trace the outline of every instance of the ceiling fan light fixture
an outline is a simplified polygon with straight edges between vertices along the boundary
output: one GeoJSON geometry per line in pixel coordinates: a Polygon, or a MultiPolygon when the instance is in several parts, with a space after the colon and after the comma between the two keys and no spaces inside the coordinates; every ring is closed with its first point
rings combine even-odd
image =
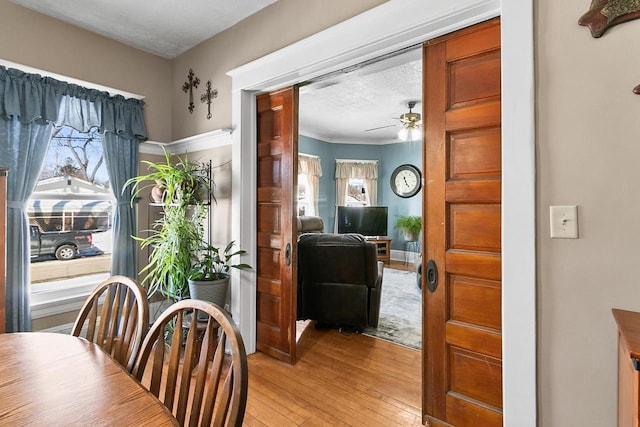
{"type": "Polygon", "coordinates": [[[422,135],[421,128],[421,115],[418,113],[413,113],[412,110],[415,106],[417,102],[415,101],[408,101],[407,106],[410,112],[405,113],[400,116],[400,120],[403,124],[403,128],[398,132],[398,138],[403,141],[413,141],[421,139],[422,135]]]}
{"type": "Polygon", "coordinates": [[[403,127],[398,133],[398,138],[403,141],[413,141],[418,140],[422,138],[422,133],[420,128],[416,126],[410,127],[403,127]]]}
{"type": "Polygon", "coordinates": [[[410,113],[405,113],[400,116],[400,121],[406,125],[413,124],[420,122],[422,116],[418,113],[408,112],[410,113]]]}

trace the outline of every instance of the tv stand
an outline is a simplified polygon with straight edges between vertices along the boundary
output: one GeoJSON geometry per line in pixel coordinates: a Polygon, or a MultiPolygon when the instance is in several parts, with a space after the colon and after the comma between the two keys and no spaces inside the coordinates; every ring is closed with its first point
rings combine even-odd
{"type": "Polygon", "coordinates": [[[377,247],[377,259],[384,262],[388,266],[390,262],[391,243],[392,239],[386,236],[365,236],[365,239],[374,243],[377,247]]]}

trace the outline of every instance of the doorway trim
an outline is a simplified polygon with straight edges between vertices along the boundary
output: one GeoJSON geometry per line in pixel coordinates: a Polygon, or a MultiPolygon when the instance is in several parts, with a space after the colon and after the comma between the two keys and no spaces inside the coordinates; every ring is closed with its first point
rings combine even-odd
{"type": "MultiPolygon", "coordinates": [[[[232,117],[233,121],[232,176],[232,213],[233,217],[232,236],[244,248],[256,247],[256,167],[256,127],[255,94],[299,83],[448,33],[501,15],[502,39],[502,151],[503,184],[502,191],[502,255],[503,411],[503,425],[537,426],[536,369],[536,312],[535,119],[535,96],[533,25],[533,0],[506,1],[492,0],[450,0],[446,2],[433,0],[392,0],[321,32],[228,72],[232,79],[232,117]]],[[[255,276],[248,272],[235,272],[235,278],[232,282],[232,313],[240,327],[248,352],[255,352],[256,326],[255,276]]],[[[248,263],[256,266],[256,253],[249,253],[248,263]]]]}

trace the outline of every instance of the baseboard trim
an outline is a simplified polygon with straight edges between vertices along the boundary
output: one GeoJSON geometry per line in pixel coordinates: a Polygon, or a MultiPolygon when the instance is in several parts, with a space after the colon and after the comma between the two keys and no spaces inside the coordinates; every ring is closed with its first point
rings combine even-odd
{"type": "Polygon", "coordinates": [[[419,253],[401,250],[396,250],[392,249],[390,255],[391,260],[401,262],[413,264],[417,257],[419,253]]]}

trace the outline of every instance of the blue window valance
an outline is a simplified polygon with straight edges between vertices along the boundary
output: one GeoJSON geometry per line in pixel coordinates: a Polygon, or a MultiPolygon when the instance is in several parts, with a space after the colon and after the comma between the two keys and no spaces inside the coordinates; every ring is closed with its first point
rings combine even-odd
{"type": "Polygon", "coordinates": [[[94,126],[99,128],[101,133],[112,133],[129,140],[143,141],[148,139],[143,114],[143,100],[127,99],[120,95],[113,96],[106,92],[82,87],[77,85],[60,81],[50,77],[27,73],[19,70],[0,66],[0,118],[7,120],[15,116],[24,124],[33,122],[53,124],[57,126],[70,126],[84,133],[94,126]]]}

